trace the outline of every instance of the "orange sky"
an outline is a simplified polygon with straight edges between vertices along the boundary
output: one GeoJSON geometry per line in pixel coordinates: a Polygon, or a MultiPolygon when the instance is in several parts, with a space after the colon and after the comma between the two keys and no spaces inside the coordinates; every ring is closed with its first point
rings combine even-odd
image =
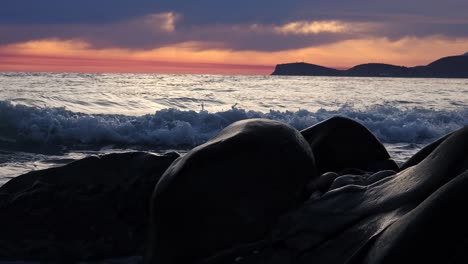
{"type": "MultiPolygon", "coordinates": [[[[222,74],[270,74],[276,64],[301,61],[332,67],[346,68],[357,64],[369,62],[380,62],[407,66],[424,65],[441,57],[466,53],[468,39],[449,39],[438,36],[431,36],[422,38],[411,37],[393,41],[386,38],[367,38],[346,40],[324,45],[295,49],[276,51],[241,51],[219,48],[205,48],[202,42],[188,42],[151,49],[95,48],[84,41],[48,39],[18,43],[0,46],[0,71],[36,71],[59,72],[103,72],[154,73],[199,73],[222,74]]],[[[297,25],[291,24],[275,30],[288,32],[296,29],[297,25]]],[[[311,26],[307,29],[307,25],[300,25],[302,30],[313,30],[311,26]]]]}

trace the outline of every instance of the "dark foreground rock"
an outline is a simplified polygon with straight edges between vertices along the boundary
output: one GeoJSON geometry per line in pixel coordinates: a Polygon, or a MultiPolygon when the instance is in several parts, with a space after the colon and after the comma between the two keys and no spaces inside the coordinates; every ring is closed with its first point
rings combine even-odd
{"type": "Polygon", "coordinates": [[[305,199],[305,188],[308,182],[316,177],[314,158],[308,143],[297,130],[285,124],[265,119],[251,119],[237,122],[224,129],[219,135],[175,161],[162,177],[156,187],[152,202],[152,239],[147,258],[147,263],[163,264],[170,263],[192,263],[243,243],[250,243],[263,239],[277,222],[278,217],[297,206],[305,199]]]}
{"type": "Polygon", "coordinates": [[[398,173],[380,173],[364,177],[371,180],[367,183],[346,185],[330,190],[318,198],[314,196],[300,208],[286,215],[271,233],[270,239],[223,252],[204,261],[205,264],[226,263],[249,263],[253,264],[266,263],[348,263],[352,264],[365,263],[468,263],[468,229],[466,225],[468,217],[464,210],[468,199],[468,126],[438,141],[414,160],[413,165],[398,173]]]}
{"type": "Polygon", "coordinates": [[[381,142],[366,128],[362,125],[350,119],[342,117],[334,117],[308,128],[300,132],[309,143],[315,156],[318,173],[321,174],[331,171],[337,172],[351,168],[374,172],[387,169],[392,170],[398,170],[398,166],[390,157],[387,151],[381,142]]]}
{"type": "Polygon", "coordinates": [[[175,153],[160,156],[142,152],[133,152],[89,157],[62,167],[33,172],[14,178],[0,188],[0,260],[29,260],[68,263],[79,260],[90,260],[126,256],[142,255],[147,237],[149,199],[156,183],[165,170],[179,155],[175,153]]]}
{"type": "Polygon", "coordinates": [[[148,235],[151,243],[146,247],[147,261],[162,264],[204,263],[209,264],[242,263],[250,264],[369,263],[468,263],[468,218],[464,210],[468,197],[468,126],[456,131],[430,144],[410,159],[399,169],[389,157],[384,147],[368,130],[355,122],[344,118],[332,118],[300,133],[286,125],[264,120],[244,121],[230,127],[209,142],[193,150],[182,158],[175,154],[160,156],[138,152],[87,158],[62,167],[30,173],[17,177],[0,188],[0,260],[29,260],[68,263],[80,260],[94,260],[143,255],[148,235]],[[148,221],[150,197],[158,180],[165,170],[152,198],[152,219],[148,221]],[[148,230],[149,221],[153,229],[148,230]]]}

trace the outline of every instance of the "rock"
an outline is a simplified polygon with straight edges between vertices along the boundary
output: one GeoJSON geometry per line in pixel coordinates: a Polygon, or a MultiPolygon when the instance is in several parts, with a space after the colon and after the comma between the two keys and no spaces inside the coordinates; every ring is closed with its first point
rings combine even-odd
{"type": "Polygon", "coordinates": [[[461,212],[465,207],[468,200],[468,170],[440,188],[414,209],[403,217],[396,223],[389,226],[382,234],[377,237],[370,251],[364,261],[359,263],[401,263],[405,262],[412,263],[467,263],[468,257],[466,253],[468,229],[466,224],[468,221],[468,214],[461,212]]]}
{"type": "Polygon", "coordinates": [[[451,135],[451,133],[447,135],[446,135],[426,146],[420,150],[410,158],[401,166],[400,170],[404,170],[419,163],[423,160],[430,154],[434,151],[435,147],[436,148],[451,135]]]}
{"type": "Polygon", "coordinates": [[[259,119],[252,119],[234,123],[208,142],[195,148],[184,156],[176,160],[165,173],[157,185],[152,198],[151,242],[145,262],[162,264],[175,263],[193,263],[235,246],[257,241],[265,238],[280,216],[295,207],[306,198],[305,189],[308,181],[316,177],[314,158],[307,142],[298,131],[287,125],[274,121],[259,119]]]}
{"type": "Polygon", "coordinates": [[[374,172],[385,169],[394,170],[398,170],[398,166],[390,157],[382,143],[366,128],[360,124],[350,119],[342,117],[333,117],[329,119],[301,131],[303,135],[309,143],[314,154],[319,174],[331,171],[337,172],[345,169],[354,168],[374,172]]]}
{"type": "Polygon", "coordinates": [[[350,174],[346,175],[342,175],[338,177],[335,179],[330,187],[330,191],[344,186],[355,185],[364,186],[366,182],[367,177],[362,175],[355,175],[350,174]]]}
{"type": "MultiPolygon", "coordinates": [[[[468,126],[437,141],[428,147],[434,150],[423,160],[401,173],[412,174],[419,178],[423,178],[420,185],[424,183],[434,191],[425,199],[420,199],[421,203],[403,217],[396,223],[390,226],[377,238],[365,260],[366,263],[391,263],[412,262],[416,261],[422,263],[465,263],[468,259],[466,251],[468,232],[468,215],[463,211],[468,201],[468,144],[468,126]]],[[[425,155],[427,150],[422,150],[425,155]]]]}
{"type": "Polygon", "coordinates": [[[0,234],[0,260],[29,260],[68,263],[81,260],[96,260],[115,257],[142,255],[147,238],[147,231],[149,211],[149,199],[156,183],[165,170],[179,155],[175,152],[164,155],[158,155],[142,152],[131,152],[99,156],[92,156],[60,167],[31,172],[12,179],[0,188],[0,226],[2,230],[0,234]]]}
{"type": "MultiPolygon", "coordinates": [[[[378,237],[382,232],[387,233],[386,229],[393,226],[398,227],[405,218],[416,210],[420,204],[451,180],[465,173],[468,167],[468,156],[466,150],[468,146],[468,127],[450,136],[420,163],[393,176],[384,178],[367,186],[358,186],[352,185],[333,190],[323,195],[321,199],[306,204],[292,215],[288,224],[283,227],[292,228],[283,235],[290,241],[296,236],[291,234],[301,234],[300,246],[304,253],[298,263],[312,262],[317,263],[364,263],[362,255],[366,256],[374,242],[393,247],[395,253],[403,249],[399,241],[390,242],[388,237],[382,238],[378,237]]],[[[379,263],[388,256],[381,251],[381,247],[377,247],[373,256],[368,263],[379,263]]],[[[409,237],[414,233],[407,228],[409,237]]],[[[435,231],[426,228],[427,234],[435,231]]],[[[415,253],[413,257],[418,258],[421,254],[415,253]]],[[[399,262],[406,262],[405,258],[400,258],[399,262]]],[[[418,244],[415,240],[413,244],[417,249],[418,244]]],[[[437,227],[445,230],[445,225],[437,227]]],[[[430,221],[429,216],[426,221],[430,221]]]]}
{"type": "MultiPolygon", "coordinates": [[[[468,230],[466,225],[468,218],[462,209],[468,200],[468,126],[437,142],[432,151],[423,150],[422,154],[415,154],[419,158],[424,156],[421,161],[400,172],[384,171],[371,175],[359,185],[351,184],[327,192],[320,197],[308,201],[282,218],[274,229],[270,242],[249,250],[260,252],[254,256],[240,252],[228,252],[223,256],[223,260],[233,259],[234,254],[243,256],[243,263],[259,264],[281,259],[284,264],[294,263],[298,264],[315,263],[347,263],[351,264],[372,263],[466,263],[468,257],[466,253],[468,230]],[[272,252],[287,252],[291,259],[275,258],[272,252]]],[[[202,263],[207,264],[236,263],[231,261],[208,261],[202,263]]]]}
{"type": "Polygon", "coordinates": [[[366,130],[348,119],[334,118],[302,132],[308,136],[309,144],[297,130],[278,122],[263,120],[246,120],[231,125],[210,141],[194,149],[181,158],[177,153],[161,156],[139,152],[90,157],[62,167],[29,173],[11,180],[0,188],[0,260],[26,260],[63,263],[135,256],[131,259],[140,262],[148,232],[150,238],[145,262],[163,264],[203,263],[210,264],[243,263],[250,264],[367,263],[467,263],[468,219],[463,210],[468,198],[468,126],[440,139],[417,153],[399,171],[386,167],[394,167],[379,142],[366,130]],[[323,155],[316,165],[309,142],[316,155],[323,155]],[[327,171],[317,178],[317,167],[327,171]],[[164,171],[161,180],[154,186],[164,171]]]}
{"type": "Polygon", "coordinates": [[[373,174],[348,174],[342,175],[334,179],[330,187],[327,191],[339,188],[345,186],[354,185],[363,186],[367,186],[372,184],[383,179],[396,174],[397,172],[390,170],[383,170],[377,172],[373,174]]]}
{"type": "Polygon", "coordinates": [[[330,187],[336,178],[338,178],[340,175],[335,172],[328,172],[319,176],[317,180],[311,181],[308,185],[308,193],[312,193],[316,190],[320,195],[326,192],[330,189],[330,187]]]}
{"type": "Polygon", "coordinates": [[[366,180],[366,185],[369,185],[386,178],[392,176],[396,174],[398,172],[391,170],[383,170],[369,176],[366,180]]]}

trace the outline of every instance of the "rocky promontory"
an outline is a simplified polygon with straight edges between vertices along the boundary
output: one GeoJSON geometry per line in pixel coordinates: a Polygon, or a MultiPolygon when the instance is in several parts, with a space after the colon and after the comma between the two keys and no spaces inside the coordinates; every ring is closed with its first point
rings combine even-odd
{"type": "Polygon", "coordinates": [[[302,62],[296,63],[278,64],[272,74],[273,75],[315,76],[333,76],[356,77],[404,77],[409,78],[413,77],[426,78],[468,78],[468,56],[466,54],[459,56],[452,56],[439,59],[425,66],[405,67],[379,63],[370,63],[358,65],[346,70],[340,70],[302,62]]]}

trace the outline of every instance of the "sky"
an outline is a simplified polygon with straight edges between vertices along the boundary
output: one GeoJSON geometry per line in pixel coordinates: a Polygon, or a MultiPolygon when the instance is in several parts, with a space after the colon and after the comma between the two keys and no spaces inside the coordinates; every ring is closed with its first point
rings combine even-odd
{"type": "Polygon", "coordinates": [[[441,57],[463,54],[468,51],[468,1],[464,0],[319,0],[239,0],[235,1],[203,0],[192,1],[172,0],[3,0],[0,4],[0,71],[97,72],[176,73],[237,74],[270,74],[277,63],[305,62],[343,69],[362,63],[377,62],[406,66],[425,65],[441,57]]]}

